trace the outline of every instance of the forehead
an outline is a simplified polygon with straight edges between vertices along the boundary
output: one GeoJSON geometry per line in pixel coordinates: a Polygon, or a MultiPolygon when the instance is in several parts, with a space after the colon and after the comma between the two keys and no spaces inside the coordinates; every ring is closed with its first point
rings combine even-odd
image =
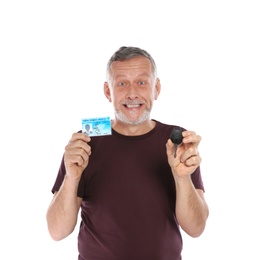
{"type": "Polygon", "coordinates": [[[131,72],[138,72],[140,71],[146,73],[151,73],[152,69],[152,67],[151,63],[149,59],[143,56],[139,56],[127,60],[119,61],[114,61],[111,65],[110,70],[111,74],[121,74],[125,72],[128,73],[128,71],[131,72]]]}

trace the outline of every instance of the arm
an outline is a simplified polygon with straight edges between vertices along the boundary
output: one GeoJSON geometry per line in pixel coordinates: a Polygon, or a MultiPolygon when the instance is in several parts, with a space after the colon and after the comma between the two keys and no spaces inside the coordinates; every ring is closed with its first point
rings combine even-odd
{"type": "Polygon", "coordinates": [[[177,193],[176,206],[176,217],[182,229],[188,234],[193,237],[198,237],[203,233],[208,215],[208,207],[205,201],[202,190],[196,189],[194,188],[191,179],[190,181],[186,181],[186,183],[176,184],[177,193]]]}
{"type": "Polygon", "coordinates": [[[175,212],[177,220],[182,229],[188,234],[193,237],[198,237],[203,233],[209,213],[208,207],[203,195],[203,191],[199,189],[195,189],[191,179],[191,175],[200,164],[202,162],[198,152],[198,146],[202,138],[191,131],[184,131],[182,144],[178,146],[176,159],[174,156],[174,145],[169,138],[166,146],[169,165],[170,165],[175,182],[176,188],[176,203],[175,212]]]}
{"type": "Polygon", "coordinates": [[[64,160],[66,171],[65,177],[63,182],[58,192],[55,193],[53,199],[50,204],[48,208],[46,216],[48,227],[49,232],[51,236],[54,240],[60,240],[68,236],[74,229],[76,225],[78,217],[78,213],[81,205],[82,199],[77,196],[78,185],[83,171],[87,166],[89,161],[89,157],[91,153],[90,146],[86,143],[90,141],[90,139],[87,135],[80,133],[74,133],[68,145],[65,147],[64,160]]]}

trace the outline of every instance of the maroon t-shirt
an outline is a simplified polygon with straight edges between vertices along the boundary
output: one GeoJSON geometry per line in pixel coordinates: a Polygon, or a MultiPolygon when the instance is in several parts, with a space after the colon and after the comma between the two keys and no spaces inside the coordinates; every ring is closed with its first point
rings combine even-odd
{"type": "MultiPolygon", "coordinates": [[[[92,151],[88,166],[84,171],[79,184],[78,197],[83,198],[81,209],[81,222],[78,238],[79,260],[181,260],[182,239],[177,221],[175,217],[175,184],[167,158],[166,151],[166,143],[174,126],[163,124],[157,121],[155,128],[146,134],[138,136],[124,136],[113,130],[111,136],[92,137],[90,144],[92,151]]],[[[52,192],[58,191],[65,175],[65,169],[63,159],[52,192]]],[[[191,175],[195,188],[204,190],[199,168],[191,175]]]]}

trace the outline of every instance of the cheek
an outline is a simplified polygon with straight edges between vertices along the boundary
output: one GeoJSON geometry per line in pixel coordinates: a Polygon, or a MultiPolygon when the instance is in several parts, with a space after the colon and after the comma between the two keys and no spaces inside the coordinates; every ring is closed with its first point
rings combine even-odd
{"type": "Polygon", "coordinates": [[[112,98],[113,102],[119,102],[125,99],[126,97],[125,91],[123,91],[120,89],[119,91],[115,90],[114,90],[112,94],[112,98]]]}
{"type": "Polygon", "coordinates": [[[147,95],[144,97],[149,97],[147,99],[151,101],[152,103],[152,101],[157,99],[157,96],[155,91],[149,91],[147,95]]]}

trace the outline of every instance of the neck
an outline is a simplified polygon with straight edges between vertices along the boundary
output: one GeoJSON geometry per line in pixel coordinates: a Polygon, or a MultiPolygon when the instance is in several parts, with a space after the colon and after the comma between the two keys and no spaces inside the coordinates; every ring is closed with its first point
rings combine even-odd
{"type": "Polygon", "coordinates": [[[140,124],[134,124],[136,125],[130,124],[126,124],[116,119],[114,120],[112,120],[111,124],[113,129],[117,132],[124,135],[130,136],[134,136],[146,134],[154,128],[156,124],[155,122],[151,120],[147,120],[144,122],[140,124]]]}

